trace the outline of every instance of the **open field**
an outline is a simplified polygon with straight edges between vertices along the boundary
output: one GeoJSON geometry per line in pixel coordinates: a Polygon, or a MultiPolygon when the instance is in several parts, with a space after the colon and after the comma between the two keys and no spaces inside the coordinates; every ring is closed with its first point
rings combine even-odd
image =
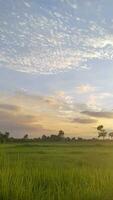
{"type": "Polygon", "coordinates": [[[55,144],[57,143],[49,144],[45,143],[35,144],[1,144],[0,147],[0,200],[112,200],[113,198],[113,142],[81,142],[83,143],[71,144],[55,144]]]}

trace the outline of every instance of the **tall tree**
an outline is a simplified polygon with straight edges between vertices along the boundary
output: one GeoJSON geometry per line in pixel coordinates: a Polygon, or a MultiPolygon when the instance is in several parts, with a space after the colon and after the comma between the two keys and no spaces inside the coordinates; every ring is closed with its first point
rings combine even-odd
{"type": "Polygon", "coordinates": [[[98,138],[102,137],[103,139],[104,140],[107,134],[106,130],[105,130],[103,125],[99,125],[97,128],[98,132],[99,130],[98,134],[98,138]]]}

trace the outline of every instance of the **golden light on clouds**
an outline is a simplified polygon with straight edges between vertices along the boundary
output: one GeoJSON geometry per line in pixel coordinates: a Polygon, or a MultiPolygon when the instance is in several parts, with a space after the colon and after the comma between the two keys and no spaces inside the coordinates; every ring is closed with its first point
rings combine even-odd
{"type": "Polygon", "coordinates": [[[81,135],[84,136],[89,135],[96,134],[96,127],[94,131],[94,128],[100,123],[105,123],[108,127],[108,124],[112,125],[111,123],[113,116],[112,112],[95,111],[93,110],[85,111],[86,107],[88,109],[87,105],[79,104],[71,100],[70,101],[71,97],[67,96],[62,90],[62,92],[58,91],[54,96],[43,96],[34,94],[30,94],[26,92],[17,92],[12,95],[8,96],[6,95],[2,96],[0,103],[0,123],[1,129],[4,128],[10,131],[18,136],[22,135],[27,132],[32,137],[40,136],[43,134],[49,134],[58,132],[59,129],[63,129],[67,135],[73,136],[73,135],[77,136],[81,135]],[[12,103],[8,104],[8,101],[12,103]]]}

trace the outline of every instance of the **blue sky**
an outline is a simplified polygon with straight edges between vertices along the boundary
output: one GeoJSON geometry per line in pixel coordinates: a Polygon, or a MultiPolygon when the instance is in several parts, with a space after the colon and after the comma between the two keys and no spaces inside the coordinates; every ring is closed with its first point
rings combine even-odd
{"type": "Polygon", "coordinates": [[[113,14],[112,10],[113,4],[112,0],[50,0],[4,0],[0,0],[0,88],[0,126],[2,131],[9,130],[15,136],[21,136],[27,131],[31,137],[54,133],[58,132],[59,129],[63,129],[67,135],[78,137],[78,136],[89,137],[96,136],[96,132],[95,127],[99,124],[103,123],[107,129],[112,130],[113,110],[113,14]]]}

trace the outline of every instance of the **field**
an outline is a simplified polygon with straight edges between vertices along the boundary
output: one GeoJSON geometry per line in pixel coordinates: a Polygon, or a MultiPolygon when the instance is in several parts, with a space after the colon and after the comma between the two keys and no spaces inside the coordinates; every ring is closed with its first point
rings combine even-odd
{"type": "Polygon", "coordinates": [[[81,142],[83,143],[71,144],[55,144],[57,143],[49,144],[45,143],[35,144],[1,144],[0,147],[0,200],[112,200],[113,198],[113,142],[81,142]]]}

